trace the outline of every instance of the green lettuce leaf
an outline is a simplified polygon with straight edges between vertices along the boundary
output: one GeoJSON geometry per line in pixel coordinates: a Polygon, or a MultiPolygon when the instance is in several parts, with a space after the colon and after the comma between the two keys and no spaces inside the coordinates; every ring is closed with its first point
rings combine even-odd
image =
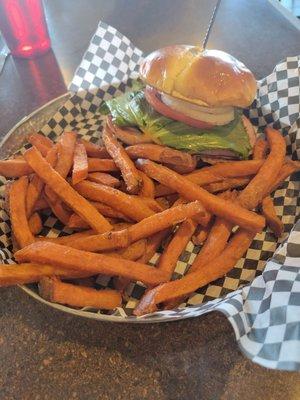
{"type": "Polygon", "coordinates": [[[201,129],[192,127],[181,122],[170,119],[161,115],[146,101],[143,90],[136,90],[125,94],[107,101],[100,106],[100,111],[106,114],[111,113],[114,123],[121,127],[138,127],[141,131],[150,135],[156,143],[166,145],[181,150],[196,154],[206,150],[216,149],[233,151],[239,158],[248,158],[251,148],[250,142],[241,120],[241,112],[236,111],[235,115],[235,119],[225,126],[217,126],[211,129],[201,129]]]}

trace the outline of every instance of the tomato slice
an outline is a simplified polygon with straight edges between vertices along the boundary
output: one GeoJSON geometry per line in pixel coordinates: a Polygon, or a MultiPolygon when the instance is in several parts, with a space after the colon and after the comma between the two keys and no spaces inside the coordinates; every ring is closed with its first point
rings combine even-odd
{"type": "Polygon", "coordinates": [[[163,103],[159,97],[159,92],[154,88],[146,85],[145,91],[145,95],[146,99],[153,108],[158,112],[166,117],[182,122],[186,124],[197,128],[208,129],[212,128],[214,125],[210,123],[203,121],[195,119],[184,114],[174,110],[167,105],[163,103]]]}

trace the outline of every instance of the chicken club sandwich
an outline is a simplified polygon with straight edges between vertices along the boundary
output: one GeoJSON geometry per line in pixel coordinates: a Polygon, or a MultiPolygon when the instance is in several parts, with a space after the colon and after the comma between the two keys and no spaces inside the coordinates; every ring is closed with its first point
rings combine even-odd
{"type": "Polygon", "coordinates": [[[131,128],[129,132],[141,142],[153,142],[197,155],[204,161],[211,163],[224,160],[247,159],[251,153],[256,137],[255,131],[248,119],[243,114],[242,109],[249,106],[254,100],[256,93],[256,81],[250,70],[242,63],[227,53],[216,50],[202,50],[197,47],[182,45],[164,47],[152,53],[144,59],[140,67],[140,80],[135,84],[132,91],[121,96],[107,101],[101,105],[101,111],[111,115],[111,121],[115,128],[131,128]]]}

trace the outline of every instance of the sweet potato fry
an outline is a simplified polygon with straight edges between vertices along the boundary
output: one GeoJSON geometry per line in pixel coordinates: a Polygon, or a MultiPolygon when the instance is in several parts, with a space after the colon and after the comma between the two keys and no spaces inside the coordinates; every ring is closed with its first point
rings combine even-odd
{"type": "Polygon", "coordinates": [[[108,172],[119,171],[119,169],[116,165],[114,161],[111,159],[106,159],[90,158],[89,156],[88,161],[88,171],[91,172],[108,172]]]}
{"type": "MultiPolygon", "coordinates": [[[[54,201],[46,196],[47,201],[50,207],[52,212],[57,218],[60,221],[65,225],[67,226],[70,218],[71,217],[71,213],[64,207],[63,202],[59,199],[58,199],[54,201]]],[[[87,225],[88,227],[90,226],[88,225],[87,225]]]]}
{"type": "Polygon", "coordinates": [[[28,138],[28,142],[30,143],[38,149],[44,157],[46,156],[48,152],[54,145],[54,143],[47,137],[43,135],[36,133],[32,133],[28,138]]]}
{"type": "MultiPolygon", "coordinates": [[[[170,228],[163,230],[149,237],[147,241],[146,247],[144,252],[141,256],[137,261],[146,264],[150,261],[157,251],[163,241],[168,237],[171,232],[170,228]]],[[[114,287],[118,290],[122,292],[124,292],[126,288],[131,281],[130,279],[122,277],[117,277],[119,278],[114,279],[114,287]]]]}
{"type": "MultiPolygon", "coordinates": [[[[193,216],[193,220],[199,224],[203,226],[207,226],[212,217],[212,216],[210,213],[206,212],[204,217],[203,218],[203,213],[201,213],[198,215],[193,216]]],[[[187,199],[180,197],[173,203],[172,208],[181,204],[185,204],[189,202],[187,199]]]]}
{"type": "Polygon", "coordinates": [[[262,210],[263,214],[266,219],[267,224],[271,230],[278,238],[282,235],[284,230],[284,226],[282,222],[278,216],[277,216],[275,208],[272,200],[270,196],[268,196],[263,199],[262,204],[262,210]]]}
{"type": "Polygon", "coordinates": [[[118,219],[123,220],[127,222],[131,222],[133,220],[129,218],[124,214],[116,210],[105,204],[100,202],[90,201],[90,202],[100,213],[106,217],[118,219]]]}
{"type": "Polygon", "coordinates": [[[170,281],[178,260],[181,254],[184,250],[189,242],[192,236],[195,231],[197,225],[198,224],[191,219],[187,219],[181,224],[175,233],[173,237],[165,249],[160,258],[157,267],[159,269],[166,272],[168,274],[168,278],[170,281]]]}
{"type": "Polygon", "coordinates": [[[158,232],[150,236],[147,241],[146,249],[144,253],[138,261],[142,262],[143,263],[148,263],[155,254],[163,241],[168,237],[171,232],[171,231],[170,227],[166,229],[158,232]]]}
{"type": "Polygon", "coordinates": [[[249,230],[258,232],[262,230],[265,222],[263,218],[235,204],[213,195],[181,176],[175,172],[148,160],[138,160],[137,163],[138,167],[149,176],[170,187],[184,197],[191,201],[194,200],[198,200],[212,213],[228,220],[237,225],[244,227],[249,230]]]}
{"type": "MultiPolygon", "coordinates": [[[[266,196],[262,201],[262,212],[266,220],[267,224],[271,230],[277,237],[281,236],[284,230],[284,226],[280,218],[276,215],[276,211],[272,200],[270,196],[266,196]]],[[[268,143],[262,139],[258,139],[255,144],[253,151],[253,159],[264,159],[266,156],[268,148],[268,143]]]]}
{"type": "MultiPolygon", "coordinates": [[[[247,160],[245,161],[237,161],[217,163],[217,164],[207,167],[202,168],[194,171],[189,174],[185,175],[185,179],[186,179],[200,186],[208,185],[208,184],[222,181],[227,178],[232,178],[243,177],[256,174],[263,164],[264,160],[247,160]]],[[[155,197],[159,197],[168,195],[174,193],[174,191],[166,186],[162,185],[157,185],[155,197]]]]}
{"type": "Polygon", "coordinates": [[[83,196],[91,200],[103,203],[109,206],[115,210],[125,215],[131,219],[135,221],[139,221],[155,213],[142,201],[137,197],[126,194],[117,189],[113,188],[93,182],[87,181],[83,181],[74,186],[75,190],[83,196]]]}
{"type": "MultiPolygon", "coordinates": [[[[58,174],[65,178],[67,177],[72,167],[73,161],[74,151],[76,143],[76,134],[73,132],[64,132],[61,136],[59,142],[57,143],[58,149],[58,155],[57,162],[54,168],[58,174]]],[[[52,200],[52,204],[57,200],[57,196],[51,189],[47,184],[45,190],[46,196],[52,200]]]]}
{"type": "Polygon", "coordinates": [[[130,261],[135,261],[141,258],[145,251],[146,247],[146,239],[141,239],[133,243],[126,248],[124,249],[120,249],[113,252],[106,252],[102,254],[108,255],[113,257],[117,255],[125,259],[132,260],[130,261]]]}
{"type": "Polygon", "coordinates": [[[164,208],[153,198],[147,197],[143,197],[139,196],[138,198],[152,210],[155,212],[160,212],[164,210],[164,208]]]}
{"type": "Polygon", "coordinates": [[[142,183],[141,177],[134,164],[123,147],[117,140],[114,136],[112,132],[106,124],[102,134],[102,139],[107,150],[110,155],[120,170],[123,178],[126,185],[127,191],[132,194],[138,193],[142,183]]]}
{"type": "MultiPolygon", "coordinates": [[[[233,227],[232,223],[225,220],[217,217],[210,225],[209,232],[207,236],[204,244],[194,261],[191,267],[188,272],[188,274],[202,267],[206,263],[212,260],[218,256],[224,249],[230,236],[233,227]]],[[[220,194],[219,197],[232,202],[237,198],[238,193],[234,191],[234,192],[227,191],[220,194]]]]}
{"type": "Polygon", "coordinates": [[[240,228],[234,235],[229,243],[221,254],[216,258],[214,260],[207,263],[200,269],[193,273],[187,275],[180,279],[163,284],[147,291],[134,311],[134,314],[138,316],[155,311],[160,303],[167,302],[171,300],[188,294],[223,276],[232,269],[237,262],[243,255],[250,245],[255,235],[253,232],[246,231],[240,228]]]}
{"type": "MultiPolygon", "coordinates": [[[[188,271],[188,274],[202,267],[203,263],[207,263],[217,257],[223,250],[230,236],[232,228],[233,228],[232,224],[225,220],[217,217],[214,221],[213,219],[210,224],[206,227],[201,227],[200,231],[197,238],[197,244],[201,244],[205,242],[203,246],[194,261],[191,267],[188,271]]],[[[235,192],[226,191],[218,195],[226,200],[234,201],[239,193],[235,192]]]]}
{"type": "Polygon", "coordinates": [[[161,206],[162,209],[166,209],[170,207],[171,205],[169,201],[165,198],[164,197],[160,197],[155,199],[157,203],[161,206]]]}
{"type": "MultiPolygon", "coordinates": [[[[133,243],[125,249],[116,250],[113,252],[105,252],[104,254],[113,256],[117,256],[134,261],[142,262],[142,263],[146,264],[147,262],[142,261],[142,257],[145,253],[146,249],[146,244],[147,240],[143,239],[133,243]]],[[[122,293],[130,283],[131,279],[123,277],[114,277],[113,282],[114,288],[122,293]]]]}
{"type": "Polygon", "coordinates": [[[71,229],[88,229],[89,227],[89,226],[81,217],[74,213],[69,217],[67,224],[67,226],[71,229]]]}
{"type": "MultiPolygon", "coordinates": [[[[41,194],[44,187],[44,182],[35,174],[34,174],[28,185],[26,200],[26,204],[27,216],[29,217],[32,213],[35,207],[35,205],[41,194]]],[[[56,164],[57,158],[57,146],[55,145],[51,147],[46,156],[46,160],[52,167],[56,164]]]]}
{"type": "Polygon", "coordinates": [[[190,172],[194,170],[196,166],[196,159],[189,154],[181,151],[164,146],[162,146],[155,144],[141,144],[127,147],[126,150],[127,154],[133,159],[144,158],[169,165],[171,169],[176,169],[176,167],[180,167],[181,169],[180,173],[186,173],[190,172]]]}
{"type": "MultiPolygon", "coordinates": [[[[126,216],[119,212],[104,204],[96,202],[91,202],[91,203],[96,209],[100,211],[100,213],[106,217],[123,220],[128,222],[131,220],[126,217],[126,216]]],[[[69,219],[67,223],[67,226],[72,229],[85,229],[89,228],[89,226],[81,217],[74,213],[73,214],[69,216],[69,219]]]]}
{"type": "Polygon", "coordinates": [[[47,241],[63,245],[68,245],[74,241],[75,240],[84,237],[94,235],[96,232],[92,230],[87,230],[85,231],[79,232],[68,235],[56,237],[39,237],[41,236],[35,237],[36,241],[47,241]]]}
{"type": "Polygon", "coordinates": [[[108,221],[84,198],[77,193],[49,164],[41,155],[36,148],[33,147],[25,152],[24,157],[28,163],[40,177],[62,200],[64,202],[79,215],[94,229],[99,233],[107,231],[112,228],[108,221]]]}
{"type": "Polygon", "coordinates": [[[296,172],[300,171],[300,161],[298,161],[286,160],[280,171],[276,177],[274,184],[266,191],[265,195],[267,195],[271,193],[277,189],[284,181],[287,177],[296,172]]]}
{"type": "Polygon", "coordinates": [[[47,242],[36,242],[15,253],[15,257],[18,262],[38,262],[44,264],[48,264],[64,268],[84,272],[88,272],[92,274],[102,274],[110,276],[122,276],[151,285],[156,285],[166,280],[166,274],[152,267],[136,262],[114,257],[83,251],[69,247],[47,242]]]}
{"type": "Polygon", "coordinates": [[[192,169],[188,169],[184,166],[171,164],[169,163],[165,163],[162,165],[164,165],[170,169],[175,171],[180,174],[183,175],[187,174],[192,169]]]}
{"type": "MultiPolygon", "coordinates": [[[[221,218],[216,218],[215,222],[214,222],[203,246],[200,250],[193,263],[188,271],[186,275],[188,275],[197,271],[204,267],[207,263],[211,262],[219,256],[225,248],[233,227],[231,223],[221,218]]],[[[178,298],[174,298],[164,304],[164,309],[172,309],[176,308],[186,300],[186,295],[178,298]]],[[[192,292],[188,293],[188,295],[192,292]]]]}
{"type": "Polygon", "coordinates": [[[34,174],[31,179],[28,186],[26,198],[26,204],[27,216],[30,217],[35,207],[35,205],[41,194],[44,187],[44,182],[35,174],[34,174]]]}
{"type": "MultiPolygon", "coordinates": [[[[133,261],[137,261],[142,262],[139,260],[145,252],[146,248],[146,239],[142,239],[132,244],[125,249],[121,249],[113,252],[105,252],[104,254],[113,256],[117,256],[133,261]]],[[[131,281],[130,279],[123,277],[115,277],[113,281],[114,285],[114,288],[120,291],[121,292],[123,292],[131,281]]]]}
{"type": "Polygon", "coordinates": [[[34,237],[31,233],[26,214],[26,196],[28,185],[28,178],[24,176],[19,179],[12,184],[10,188],[9,201],[10,216],[11,220],[12,230],[18,245],[21,248],[35,241],[34,237]]]}
{"type": "Polygon", "coordinates": [[[99,183],[107,186],[114,187],[116,188],[120,186],[120,180],[111,175],[106,173],[100,172],[91,172],[93,173],[89,173],[87,179],[93,182],[99,183]]]}
{"type": "Polygon", "coordinates": [[[111,117],[107,117],[107,122],[108,126],[117,138],[124,143],[128,145],[132,145],[144,143],[153,143],[151,136],[141,132],[140,132],[135,129],[131,128],[125,128],[127,129],[121,128],[119,127],[112,122],[111,117]]]}
{"type": "Polygon", "coordinates": [[[122,129],[118,127],[114,130],[115,135],[119,140],[128,145],[134,145],[144,143],[153,143],[153,141],[150,136],[142,133],[138,133],[138,131],[134,129],[126,128],[128,129],[122,129]]]}
{"type": "Polygon", "coordinates": [[[238,203],[248,209],[253,209],[260,203],[265,196],[265,193],[269,191],[276,179],[276,174],[281,168],[284,162],[286,148],[285,141],[280,132],[270,128],[266,128],[266,133],[270,149],[270,153],[263,165],[260,169],[258,174],[254,177],[238,197],[238,203]]]}
{"type": "Polygon", "coordinates": [[[104,146],[101,146],[93,143],[89,141],[87,141],[83,139],[79,139],[78,142],[83,144],[86,150],[88,157],[97,158],[106,158],[106,159],[110,157],[104,146]]]}
{"type": "Polygon", "coordinates": [[[30,217],[35,207],[35,205],[41,194],[44,187],[44,182],[35,174],[34,174],[31,179],[29,183],[27,193],[26,200],[26,204],[27,216],[30,217]]]}
{"type": "Polygon", "coordinates": [[[179,222],[183,221],[188,218],[191,218],[196,215],[204,214],[205,212],[202,206],[199,202],[196,201],[191,203],[177,205],[144,219],[138,223],[133,225],[128,228],[128,236],[131,243],[142,238],[151,236],[157,232],[165,229],[171,227],[179,222]]]}
{"type": "Polygon", "coordinates": [[[124,229],[126,229],[133,225],[133,223],[127,222],[117,222],[119,223],[114,223],[113,226],[113,231],[118,231],[124,229]]]}
{"type": "Polygon", "coordinates": [[[150,178],[145,174],[141,171],[139,171],[142,181],[142,185],[138,195],[142,197],[151,198],[155,199],[154,198],[155,194],[155,187],[152,179],[150,178]]]}
{"type": "Polygon", "coordinates": [[[72,247],[89,251],[100,251],[118,248],[127,247],[132,243],[140,239],[146,238],[160,231],[170,227],[186,219],[191,218],[195,215],[204,212],[200,202],[196,201],[191,203],[180,205],[163,211],[163,212],[155,214],[125,229],[113,232],[108,232],[101,235],[96,235],[76,240],[72,243],[72,247]]]}
{"type": "Polygon", "coordinates": [[[268,148],[268,144],[264,139],[260,138],[258,138],[255,143],[253,150],[253,159],[256,160],[260,160],[265,159],[267,154],[268,148]]]}
{"type": "Polygon", "coordinates": [[[88,272],[82,272],[74,271],[70,269],[66,269],[50,265],[29,263],[25,263],[23,264],[1,265],[0,270],[0,287],[31,283],[38,282],[42,277],[47,276],[51,276],[56,275],[65,278],[77,278],[92,275],[88,272]]]}
{"type": "Polygon", "coordinates": [[[73,166],[72,175],[72,184],[75,184],[87,178],[88,174],[88,165],[87,154],[84,145],[80,143],[77,143],[75,147],[74,154],[73,166]]]}
{"type": "Polygon", "coordinates": [[[76,143],[76,134],[73,132],[64,132],[61,137],[59,141],[58,154],[58,159],[56,164],[55,169],[63,178],[67,177],[72,167],[75,147],[76,143]]]}
{"type": "Polygon", "coordinates": [[[23,159],[15,158],[17,159],[1,160],[0,161],[0,175],[5,177],[8,178],[15,178],[30,174],[33,172],[32,170],[25,160],[23,159]]]}
{"type": "Polygon", "coordinates": [[[200,229],[199,230],[196,234],[192,236],[192,241],[194,245],[202,245],[206,240],[211,229],[211,224],[209,224],[209,225],[205,227],[199,226],[200,229]]]}
{"type": "Polygon", "coordinates": [[[189,271],[189,273],[193,272],[201,268],[205,263],[209,262],[218,256],[224,249],[230,236],[232,228],[232,224],[229,222],[221,218],[216,218],[216,219],[211,229],[203,246],[198,254],[195,259],[189,271]]]}
{"type": "Polygon", "coordinates": [[[214,182],[203,186],[203,190],[204,189],[211,193],[216,193],[226,191],[230,189],[239,188],[246,186],[250,181],[252,177],[241,177],[237,178],[226,178],[225,180],[217,182],[214,182]]]}
{"type": "Polygon", "coordinates": [[[44,197],[40,197],[42,198],[39,198],[36,202],[34,206],[33,212],[36,211],[44,210],[49,208],[49,205],[47,201],[44,197]]]}
{"type": "Polygon", "coordinates": [[[262,166],[264,162],[263,160],[243,160],[241,161],[235,161],[223,162],[215,164],[211,166],[205,167],[194,171],[186,175],[186,178],[192,182],[197,184],[201,186],[214,182],[224,180],[224,178],[230,178],[243,177],[256,174],[262,166]]]}
{"type": "Polygon", "coordinates": [[[42,229],[42,222],[40,217],[38,213],[36,212],[30,216],[30,217],[28,221],[29,228],[31,232],[34,236],[39,234],[42,229]]]}
{"type": "Polygon", "coordinates": [[[109,310],[121,306],[122,300],[120,293],[115,290],[109,289],[97,290],[93,288],[84,286],[80,286],[62,282],[55,278],[47,277],[43,277],[39,283],[39,292],[42,297],[49,301],[62,304],[66,304],[75,307],[90,307],[109,310]]]}

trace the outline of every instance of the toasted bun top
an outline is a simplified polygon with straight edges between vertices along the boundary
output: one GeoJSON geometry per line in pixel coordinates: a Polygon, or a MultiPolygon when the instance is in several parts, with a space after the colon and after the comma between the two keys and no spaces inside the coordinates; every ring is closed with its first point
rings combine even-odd
{"type": "Polygon", "coordinates": [[[203,50],[198,47],[183,45],[175,45],[156,50],[145,58],[140,67],[140,76],[146,83],[167,94],[199,105],[216,106],[227,106],[248,107],[253,101],[256,94],[256,81],[250,70],[245,67],[245,65],[230,55],[224,52],[216,50],[203,50]]]}

